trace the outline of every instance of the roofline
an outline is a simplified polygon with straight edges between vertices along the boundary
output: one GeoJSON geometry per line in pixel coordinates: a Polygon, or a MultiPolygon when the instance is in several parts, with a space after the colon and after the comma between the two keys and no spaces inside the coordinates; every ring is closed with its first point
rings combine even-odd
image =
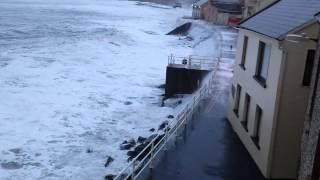
{"type": "Polygon", "coordinates": [[[275,1],[264,8],[260,10],[253,15],[249,17],[248,17],[240,22],[238,26],[239,26],[250,19],[258,15],[262,12],[269,8],[275,4],[281,1],[282,0],[277,0],[275,1]]]}
{"type": "Polygon", "coordinates": [[[276,38],[269,35],[264,34],[260,32],[247,28],[243,27],[239,27],[237,28],[241,29],[253,32],[264,36],[272,39],[278,40],[280,40],[276,38]]]}
{"type": "Polygon", "coordinates": [[[298,26],[283,34],[276,39],[280,40],[284,40],[286,35],[289,34],[294,33],[308,27],[309,26],[310,26],[317,22],[318,21],[314,18],[312,18],[312,19],[298,26]]]}
{"type": "Polygon", "coordinates": [[[293,33],[303,29],[317,22],[315,19],[312,19],[307,22],[293,29],[278,37],[274,37],[257,31],[247,28],[243,27],[237,27],[237,28],[246,30],[251,31],[264,36],[280,41],[283,41],[284,40],[286,35],[291,33],[291,32],[293,33]]]}

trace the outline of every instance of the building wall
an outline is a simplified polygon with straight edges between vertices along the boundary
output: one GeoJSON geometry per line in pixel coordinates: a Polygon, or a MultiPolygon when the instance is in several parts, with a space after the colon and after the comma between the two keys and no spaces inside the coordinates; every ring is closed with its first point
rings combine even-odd
{"type": "MultiPolygon", "coordinates": [[[[304,127],[304,131],[301,145],[302,153],[300,169],[299,174],[299,180],[311,180],[312,173],[317,143],[319,138],[320,126],[320,81],[319,81],[317,86],[319,87],[315,93],[315,102],[313,111],[313,115],[310,119],[310,112],[312,97],[311,93],[309,97],[308,109],[305,118],[304,127]]],[[[315,60],[311,89],[313,90],[315,87],[315,82],[317,69],[320,58],[320,44],[319,42],[318,47],[317,54],[315,60]]],[[[318,40],[320,37],[320,30],[319,32],[317,38],[318,40]]]]}
{"type": "MultiPolygon", "coordinates": [[[[235,99],[231,96],[228,117],[235,131],[239,136],[263,174],[267,178],[296,178],[299,159],[299,145],[302,132],[304,115],[306,110],[309,88],[302,86],[302,82],[307,53],[307,49],[314,49],[315,45],[311,42],[306,42],[302,44],[298,44],[283,42],[246,30],[240,30],[238,42],[238,49],[234,71],[233,84],[235,88],[239,83],[242,87],[241,97],[240,100],[239,117],[236,116],[233,109],[235,99]],[[253,77],[256,70],[259,41],[262,41],[272,46],[266,88],[260,85],[253,77]],[[263,111],[261,122],[260,148],[259,150],[250,137],[253,133],[255,118],[256,105],[259,105],[263,111]],[[248,93],[251,97],[251,102],[249,112],[248,133],[243,127],[241,123],[244,115],[245,93],[248,93]],[[243,41],[244,34],[249,37],[248,42],[246,64],[246,69],[244,70],[239,66],[242,57],[243,41]]],[[[311,35],[317,31],[313,25],[301,31],[311,35]]]]}
{"type": "Polygon", "coordinates": [[[238,49],[234,70],[233,85],[236,87],[239,83],[242,87],[239,111],[239,117],[237,117],[233,111],[234,102],[234,98],[230,97],[230,106],[228,116],[228,118],[233,128],[238,135],[265,177],[269,177],[269,164],[270,153],[275,117],[275,108],[277,100],[278,88],[282,59],[282,51],[279,47],[278,41],[263,36],[246,30],[239,30],[238,49]],[[259,41],[262,40],[266,43],[272,45],[268,76],[266,84],[267,84],[267,88],[262,87],[253,77],[255,75],[257,60],[259,41]],[[261,121],[260,150],[255,145],[251,138],[253,134],[256,105],[259,105],[263,110],[263,116],[261,121]],[[244,98],[246,92],[251,96],[251,101],[249,109],[248,133],[241,124],[244,114],[244,98]],[[243,70],[239,65],[241,61],[243,40],[244,35],[248,36],[248,42],[246,64],[246,70],[243,70]]]}
{"type": "Polygon", "coordinates": [[[192,15],[193,19],[200,19],[201,17],[201,13],[200,8],[197,7],[193,7],[192,15]]]}
{"type": "Polygon", "coordinates": [[[266,7],[272,3],[276,1],[277,0],[245,0],[243,13],[243,17],[245,18],[249,17],[266,7]]]}
{"type": "MultiPolygon", "coordinates": [[[[284,81],[282,81],[282,88],[280,98],[280,103],[277,124],[275,127],[277,132],[275,138],[273,156],[271,160],[272,162],[272,172],[271,176],[279,178],[296,178],[298,174],[297,170],[298,168],[300,156],[300,144],[303,128],[304,117],[306,110],[310,90],[310,86],[302,86],[307,54],[308,49],[315,49],[315,43],[310,41],[302,43],[293,43],[284,41],[283,48],[286,54],[287,54],[284,60],[285,65],[284,74],[284,81]]],[[[298,34],[303,32],[306,33],[312,37],[318,32],[316,24],[303,29],[298,34]]]]}
{"type": "Polygon", "coordinates": [[[204,19],[209,22],[215,22],[217,18],[218,11],[216,7],[212,6],[211,3],[208,2],[207,5],[207,9],[205,14],[204,15],[204,19]]]}

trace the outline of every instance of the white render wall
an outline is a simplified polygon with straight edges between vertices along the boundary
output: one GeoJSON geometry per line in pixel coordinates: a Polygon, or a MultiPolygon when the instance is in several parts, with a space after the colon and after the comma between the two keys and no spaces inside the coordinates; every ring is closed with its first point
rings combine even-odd
{"type": "MultiPolygon", "coordinates": [[[[281,177],[291,177],[296,178],[298,174],[297,170],[299,165],[300,151],[300,144],[302,135],[304,120],[308,102],[310,87],[302,85],[306,60],[308,49],[315,49],[316,43],[311,41],[308,41],[303,43],[295,43],[285,42],[283,46],[287,54],[285,61],[284,81],[282,82],[283,86],[281,93],[281,97],[277,128],[277,133],[275,139],[275,146],[272,167],[272,176],[281,177]]],[[[316,24],[313,24],[296,33],[305,33],[311,37],[317,37],[318,28],[316,24]]]]}
{"type": "Polygon", "coordinates": [[[239,83],[242,87],[239,112],[239,119],[233,111],[233,99],[231,98],[229,112],[229,119],[234,129],[255,161],[266,178],[268,175],[268,162],[270,154],[273,124],[274,118],[277,95],[277,89],[280,72],[282,54],[277,41],[269,38],[265,38],[255,33],[249,31],[241,30],[240,29],[238,43],[238,50],[235,64],[234,73],[233,84],[235,87],[239,83]],[[264,42],[272,46],[269,68],[269,72],[266,84],[267,84],[267,88],[262,87],[253,77],[255,74],[259,42],[261,38],[264,42]],[[254,135],[253,134],[256,106],[259,105],[263,111],[263,115],[261,121],[260,151],[253,142],[250,136],[254,135]],[[241,122],[243,118],[245,93],[248,93],[251,97],[249,112],[248,133],[243,127],[240,122],[241,122]],[[246,63],[245,64],[246,70],[243,70],[239,65],[241,61],[242,53],[242,48],[244,34],[248,36],[248,42],[246,63]]]}
{"type": "MultiPolygon", "coordinates": [[[[234,129],[257,164],[264,176],[268,178],[296,178],[297,174],[299,153],[299,148],[303,125],[305,110],[306,112],[309,88],[302,86],[303,73],[308,49],[315,49],[315,42],[308,42],[300,44],[287,43],[283,43],[265,36],[246,30],[239,30],[238,49],[234,71],[233,86],[240,84],[242,88],[239,112],[239,119],[233,111],[234,98],[230,97],[230,105],[228,117],[234,129]],[[268,86],[264,89],[253,77],[256,70],[257,57],[259,44],[260,40],[272,46],[268,75],[266,84],[268,86]],[[256,108],[256,104],[262,108],[263,112],[261,122],[260,151],[250,138],[253,134],[256,108]],[[248,133],[243,127],[240,122],[243,120],[244,112],[245,94],[248,93],[251,97],[249,113],[248,133]],[[244,35],[248,36],[247,56],[245,66],[247,70],[243,70],[239,65],[241,61],[243,40],[244,35]]],[[[309,36],[314,37],[313,34],[317,32],[315,26],[310,26],[299,32],[306,32],[309,36]]]]}

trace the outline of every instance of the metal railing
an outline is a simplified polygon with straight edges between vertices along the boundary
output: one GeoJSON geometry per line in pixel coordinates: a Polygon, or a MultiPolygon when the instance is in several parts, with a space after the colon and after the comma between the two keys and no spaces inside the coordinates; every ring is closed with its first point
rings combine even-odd
{"type": "Polygon", "coordinates": [[[171,138],[176,138],[177,141],[179,130],[187,125],[188,121],[193,115],[196,111],[201,105],[201,101],[213,93],[213,82],[216,74],[216,70],[218,69],[220,59],[218,58],[216,64],[215,62],[216,67],[212,69],[214,69],[204,81],[203,85],[193,94],[192,101],[185,106],[176,117],[177,118],[170,121],[164,129],[164,133],[156,135],[146,147],[136,156],[132,160],[114,179],[117,180],[134,180],[139,178],[146,168],[153,168],[153,162],[159,153],[163,150],[167,150],[168,143],[171,138]]]}
{"type": "Polygon", "coordinates": [[[192,55],[187,57],[183,57],[175,56],[172,54],[169,56],[168,57],[168,65],[171,66],[176,66],[183,67],[191,69],[208,70],[214,70],[215,66],[216,68],[217,59],[212,57],[206,56],[200,56],[192,55]]]}

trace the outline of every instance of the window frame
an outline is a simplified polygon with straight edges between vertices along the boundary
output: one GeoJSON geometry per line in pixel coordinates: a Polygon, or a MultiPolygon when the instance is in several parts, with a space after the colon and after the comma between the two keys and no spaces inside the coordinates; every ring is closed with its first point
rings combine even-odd
{"type": "Polygon", "coordinates": [[[242,50],[241,61],[239,65],[243,70],[246,70],[245,63],[246,65],[247,51],[249,39],[250,38],[246,35],[244,35],[243,42],[243,47],[242,45],[243,49],[242,50]]]}
{"type": "Polygon", "coordinates": [[[239,117],[239,110],[240,106],[241,94],[242,88],[240,84],[237,84],[236,90],[236,94],[235,97],[233,110],[236,116],[239,117]]]}
{"type": "Polygon", "coordinates": [[[244,109],[243,114],[243,118],[241,122],[242,125],[244,129],[248,132],[248,128],[249,116],[250,112],[251,96],[247,93],[245,94],[244,109]]]}
{"type": "Polygon", "coordinates": [[[303,77],[302,81],[302,85],[308,87],[310,87],[312,79],[312,76],[314,64],[315,60],[316,50],[312,49],[310,49],[307,51],[307,55],[305,65],[303,77]]]}
{"type": "Polygon", "coordinates": [[[262,41],[259,41],[259,45],[257,59],[256,69],[255,73],[254,78],[259,84],[265,88],[267,87],[266,84],[268,78],[270,61],[271,58],[272,46],[262,41]],[[269,54],[266,54],[266,49],[269,48],[269,54]],[[266,74],[263,75],[262,72],[263,74],[264,67],[266,70],[266,74]],[[267,61],[267,62],[264,61],[268,60],[267,61]],[[265,58],[268,57],[267,59],[265,58]],[[266,67],[263,66],[265,65],[266,67]],[[266,77],[263,77],[264,76],[266,77]]]}
{"type": "Polygon", "coordinates": [[[263,115],[263,109],[258,105],[256,105],[256,108],[255,119],[253,133],[251,137],[251,138],[253,142],[256,146],[258,149],[259,151],[260,149],[260,142],[261,138],[260,140],[261,134],[261,123],[263,115]]]}

